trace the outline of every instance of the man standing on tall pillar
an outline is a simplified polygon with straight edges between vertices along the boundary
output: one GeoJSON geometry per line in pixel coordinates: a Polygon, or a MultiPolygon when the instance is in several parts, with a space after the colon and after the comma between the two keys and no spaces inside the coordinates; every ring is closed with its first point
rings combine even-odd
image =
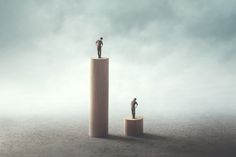
{"type": "Polygon", "coordinates": [[[102,36],[99,41],[98,39],[96,42],[97,49],[98,57],[99,58],[101,58],[101,49],[103,45],[103,40],[102,42],[103,38],[102,36]]]}
{"type": "Polygon", "coordinates": [[[136,98],[134,98],[131,102],[131,110],[133,119],[135,119],[135,109],[137,108],[138,104],[136,100],[136,98]]]}

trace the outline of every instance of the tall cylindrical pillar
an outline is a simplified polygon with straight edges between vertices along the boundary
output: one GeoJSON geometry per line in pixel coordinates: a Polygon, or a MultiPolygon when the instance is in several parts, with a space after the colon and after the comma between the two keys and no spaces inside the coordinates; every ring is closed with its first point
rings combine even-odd
{"type": "Polygon", "coordinates": [[[109,58],[92,58],[91,61],[91,88],[90,109],[89,130],[89,136],[96,137],[106,137],[108,134],[108,111],[109,91],[109,58]]]}

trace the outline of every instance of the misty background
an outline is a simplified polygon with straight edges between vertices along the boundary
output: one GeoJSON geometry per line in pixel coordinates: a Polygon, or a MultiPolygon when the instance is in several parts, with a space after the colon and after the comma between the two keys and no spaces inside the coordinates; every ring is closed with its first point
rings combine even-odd
{"type": "Polygon", "coordinates": [[[0,115],[81,115],[87,117],[89,109],[90,69],[90,57],[97,57],[95,41],[102,36],[104,41],[102,56],[110,58],[110,88],[109,103],[110,117],[117,115],[122,117],[130,114],[130,101],[136,96],[138,103],[137,114],[147,117],[196,116],[203,114],[210,114],[218,116],[227,115],[225,116],[235,115],[236,111],[236,76],[235,72],[236,64],[235,46],[236,40],[236,2],[232,0],[200,0],[196,1],[182,0],[154,0],[138,1],[132,0],[128,1],[122,0],[118,1],[106,0],[95,1],[91,0],[43,0],[39,1],[33,0],[0,0],[0,115]]]}

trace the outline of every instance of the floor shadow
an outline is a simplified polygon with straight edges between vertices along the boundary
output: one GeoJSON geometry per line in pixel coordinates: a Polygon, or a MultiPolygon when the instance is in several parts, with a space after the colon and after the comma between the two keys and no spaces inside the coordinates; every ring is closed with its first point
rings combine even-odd
{"type": "Polygon", "coordinates": [[[127,142],[137,142],[137,138],[128,136],[116,135],[110,134],[107,139],[112,140],[120,141],[127,142]]]}
{"type": "Polygon", "coordinates": [[[148,133],[144,133],[143,136],[136,137],[120,135],[109,135],[108,138],[109,140],[113,140],[116,142],[120,142],[133,145],[138,146],[138,145],[144,149],[148,149],[152,150],[152,152],[158,153],[158,151],[164,151],[169,153],[170,154],[176,154],[183,155],[190,154],[193,156],[200,156],[219,157],[224,156],[231,157],[235,156],[235,152],[236,148],[235,142],[232,141],[234,140],[221,141],[217,141],[216,139],[216,142],[210,141],[207,142],[203,140],[199,140],[199,139],[193,136],[188,138],[184,138],[180,137],[179,138],[168,136],[164,136],[156,134],[148,133]],[[210,148],[209,146],[209,142],[211,146],[210,148]]]}
{"type": "Polygon", "coordinates": [[[144,133],[143,136],[138,137],[141,138],[149,140],[168,140],[169,138],[168,137],[155,134],[148,133],[144,133]]]}
{"type": "Polygon", "coordinates": [[[145,140],[150,141],[152,140],[161,141],[170,139],[168,137],[155,134],[148,133],[144,133],[142,136],[138,136],[136,137],[132,136],[116,135],[110,134],[107,139],[112,140],[114,140],[126,142],[143,142],[144,140],[147,141],[145,140]]]}

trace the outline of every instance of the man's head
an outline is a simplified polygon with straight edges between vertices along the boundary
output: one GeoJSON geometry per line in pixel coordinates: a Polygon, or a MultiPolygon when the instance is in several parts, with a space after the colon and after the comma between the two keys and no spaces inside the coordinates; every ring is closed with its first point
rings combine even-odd
{"type": "Polygon", "coordinates": [[[100,37],[100,40],[103,40],[103,37],[100,37]]]}
{"type": "Polygon", "coordinates": [[[136,101],[136,98],[133,99],[136,101]]]}

